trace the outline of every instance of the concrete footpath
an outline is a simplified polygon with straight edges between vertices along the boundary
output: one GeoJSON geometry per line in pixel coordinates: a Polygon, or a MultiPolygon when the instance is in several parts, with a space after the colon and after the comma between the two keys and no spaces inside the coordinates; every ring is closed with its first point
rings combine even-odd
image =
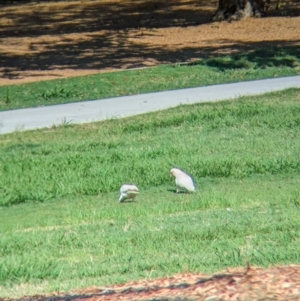
{"type": "Polygon", "coordinates": [[[77,123],[85,123],[103,120],[113,118],[120,118],[169,108],[177,106],[181,104],[189,104],[218,101],[230,99],[245,95],[255,95],[267,92],[281,90],[293,87],[300,87],[300,76],[293,76],[291,77],[277,78],[244,82],[185,89],[120,97],[59,105],[15,110],[0,112],[0,134],[8,133],[18,130],[28,130],[58,125],[64,122],[77,123]]]}

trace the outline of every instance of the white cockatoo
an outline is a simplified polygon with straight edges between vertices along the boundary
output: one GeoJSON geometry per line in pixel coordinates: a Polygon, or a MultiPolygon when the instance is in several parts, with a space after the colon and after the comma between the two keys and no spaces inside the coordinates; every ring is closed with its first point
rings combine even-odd
{"type": "Polygon", "coordinates": [[[182,190],[190,192],[194,192],[196,191],[192,178],[187,174],[179,169],[176,168],[172,168],[170,171],[170,176],[174,176],[175,177],[176,191],[178,194],[180,190],[182,190]]]}
{"type": "Polygon", "coordinates": [[[137,186],[128,184],[123,184],[120,189],[119,202],[122,202],[127,199],[134,199],[137,195],[139,192],[137,186]]]}

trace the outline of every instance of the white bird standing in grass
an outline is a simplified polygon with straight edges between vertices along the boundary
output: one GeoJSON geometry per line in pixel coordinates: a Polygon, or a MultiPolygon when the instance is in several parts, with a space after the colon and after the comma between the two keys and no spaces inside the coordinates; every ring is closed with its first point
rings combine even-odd
{"type": "Polygon", "coordinates": [[[139,192],[138,187],[134,185],[125,184],[123,185],[122,185],[120,189],[119,202],[122,202],[127,199],[134,199],[137,195],[139,192]]]}
{"type": "Polygon", "coordinates": [[[175,177],[176,191],[178,194],[180,190],[182,190],[190,192],[194,192],[196,191],[192,178],[187,174],[179,169],[176,168],[172,168],[170,171],[170,176],[174,176],[175,177]]]}

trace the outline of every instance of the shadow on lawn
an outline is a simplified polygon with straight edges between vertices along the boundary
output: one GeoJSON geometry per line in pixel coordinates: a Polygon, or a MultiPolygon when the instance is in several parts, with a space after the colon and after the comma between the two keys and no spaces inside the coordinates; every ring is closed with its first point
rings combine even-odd
{"type": "Polygon", "coordinates": [[[292,68],[300,67],[300,49],[299,45],[291,46],[294,43],[285,43],[284,49],[281,47],[282,43],[281,41],[276,41],[279,43],[276,46],[276,42],[268,43],[256,43],[257,47],[252,43],[248,48],[246,45],[240,45],[242,50],[249,49],[226,57],[222,56],[212,56],[207,58],[204,62],[200,61],[197,61],[185,64],[190,66],[197,65],[205,65],[217,68],[221,71],[228,69],[240,69],[257,68],[278,67],[282,66],[292,68]],[[257,50],[252,50],[253,47],[257,50]]]}
{"type": "Polygon", "coordinates": [[[0,58],[3,78],[20,78],[22,71],[45,71],[69,69],[123,69],[143,67],[149,65],[149,61],[159,63],[174,63],[186,61],[201,57],[213,57],[208,63],[220,68],[238,68],[243,66],[240,57],[237,61],[226,62],[215,59],[216,53],[231,51],[241,51],[245,52],[255,49],[262,49],[243,56],[245,60],[254,61],[258,64],[271,65],[282,64],[293,66],[295,60],[289,56],[299,56],[299,48],[296,44],[300,41],[279,41],[244,44],[239,41],[224,41],[232,44],[219,47],[188,47],[170,50],[163,46],[155,46],[144,43],[136,43],[137,39],[142,39],[146,36],[151,38],[157,28],[193,26],[208,23],[212,14],[217,7],[218,0],[177,0],[169,1],[147,0],[138,0],[129,2],[115,0],[108,2],[99,1],[69,2],[59,1],[51,4],[19,5],[16,11],[7,6],[0,13],[0,37],[5,43],[5,39],[14,39],[13,43],[22,45],[22,39],[29,44],[29,50],[14,52],[4,50],[0,51],[0,58]],[[290,47],[286,51],[285,62],[276,58],[280,49],[275,48],[278,47],[290,47]]]}

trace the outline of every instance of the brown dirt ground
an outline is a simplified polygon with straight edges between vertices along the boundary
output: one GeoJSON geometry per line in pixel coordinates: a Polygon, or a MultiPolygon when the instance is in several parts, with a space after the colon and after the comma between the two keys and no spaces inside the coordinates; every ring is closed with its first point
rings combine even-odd
{"type": "MultiPolygon", "coordinates": [[[[237,300],[242,301],[269,300],[283,300],[287,301],[300,300],[300,266],[294,265],[264,269],[252,267],[227,270],[220,274],[211,275],[197,274],[179,274],[169,278],[164,278],[131,282],[124,285],[117,285],[103,288],[99,287],[93,287],[82,290],[73,291],[66,294],[60,294],[44,296],[36,296],[24,297],[19,300],[26,301],[131,301],[208,301],[221,301],[237,300]]],[[[10,299],[2,299],[6,301],[10,299]]]]}
{"type": "MultiPolygon", "coordinates": [[[[123,0],[94,1],[60,1],[52,3],[0,6],[0,85],[13,84],[97,73],[118,70],[151,66],[164,63],[187,62],[209,55],[250,50],[260,47],[300,46],[300,2],[294,1],[291,6],[287,6],[280,12],[271,11],[266,19],[248,19],[238,22],[209,23],[210,16],[217,7],[217,0],[174,0],[170,1],[144,0],[127,1],[123,0]],[[279,17],[282,13],[289,17],[279,17]]],[[[21,300],[34,301],[83,300],[87,301],[142,300],[187,300],[300,300],[300,266],[288,266],[284,267],[235,269],[217,275],[183,274],[167,278],[134,282],[107,288],[90,288],[65,294],[25,297],[21,300]]]]}
{"type": "Polygon", "coordinates": [[[292,46],[300,45],[300,1],[292,0],[278,12],[271,9],[275,4],[273,0],[268,17],[260,19],[248,19],[238,22],[208,23],[217,6],[217,0],[171,0],[167,1],[153,0],[100,0],[92,1],[81,1],[64,1],[33,3],[18,5],[0,5],[0,85],[20,83],[90,74],[115,70],[146,67],[164,63],[187,62],[209,55],[250,50],[259,47],[292,46]],[[289,17],[279,17],[283,14],[289,17]]]}

